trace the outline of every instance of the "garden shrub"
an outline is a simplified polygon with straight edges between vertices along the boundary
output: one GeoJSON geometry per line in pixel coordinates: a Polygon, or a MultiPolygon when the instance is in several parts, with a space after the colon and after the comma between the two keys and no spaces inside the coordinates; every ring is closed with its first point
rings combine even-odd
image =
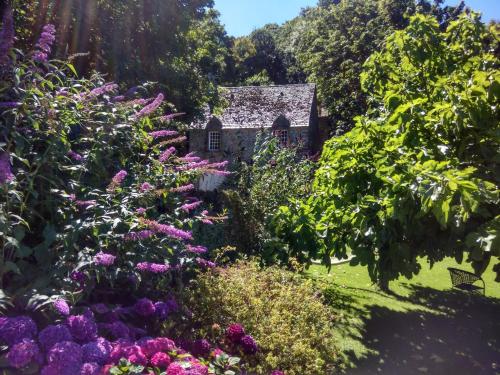
{"type": "Polygon", "coordinates": [[[269,224],[281,205],[288,205],[290,199],[298,199],[307,197],[309,193],[315,164],[310,160],[301,155],[298,147],[281,147],[277,138],[262,132],[257,137],[252,163],[240,163],[232,188],[223,192],[225,205],[229,208],[230,218],[227,229],[229,242],[237,247],[246,254],[259,256],[264,264],[273,264],[277,262],[287,264],[289,260],[286,252],[281,251],[283,244],[269,231],[269,224]]]}
{"type": "Polygon", "coordinates": [[[165,114],[164,96],[160,92],[148,99],[138,97],[137,92],[147,92],[148,86],[134,88],[120,95],[118,85],[104,82],[98,73],[87,79],[78,78],[72,65],[65,61],[50,61],[49,57],[56,30],[50,25],[46,25],[34,50],[26,53],[11,48],[14,41],[12,14],[7,10],[0,35],[1,90],[0,95],[0,167],[0,310],[5,316],[0,317],[0,366],[5,373],[39,373],[47,375],[160,373],[165,370],[167,375],[198,375],[232,373],[240,373],[239,359],[225,354],[221,348],[236,351],[243,347],[245,357],[252,357],[257,347],[251,336],[229,344],[203,341],[202,350],[189,341],[194,328],[188,324],[189,312],[171,296],[200,269],[214,267],[206,248],[195,241],[191,230],[194,225],[210,225],[220,217],[210,214],[196,194],[193,183],[201,174],[229,174],[225,170],[226,163],[211,163],[192,154],[181,156],[181,145],[186,139],[172,121],[176,114],[165,114]],[[185,350],[193,348],[193,356],[185,350]]]}
{"type": "Polygon", "coordinates": [[[273,370],[279,369],[288,375],[326,374],[333,373],[339,358],[336,344],[333,337],[333,331],[336,319],[331,310],[324,304],[321,296],[315,289],[311,280],[306,280],[297,274],[275,267],[271,267],[261,270],[254,263],[240,262],[230,267],[214,269],[199,276],[189,290],[189,306],[193,313],[193,319],[209,333],[213,326],[226,326],[234,322],[241,322],[252,334],[259,346],[260,350],[250,372],[260,374],[268,374],[273,370]]]}

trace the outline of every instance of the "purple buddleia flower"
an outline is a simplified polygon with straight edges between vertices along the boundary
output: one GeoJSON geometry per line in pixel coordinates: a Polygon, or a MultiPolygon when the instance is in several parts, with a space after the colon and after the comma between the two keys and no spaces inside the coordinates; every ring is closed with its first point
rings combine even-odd
{"type": "Polygon", "coordinates": [[[174,227],[170,225],[161,224],[155,221],[151,220],[144,220],[145,223],[149,228],[157,233],[161,233],[166,235],[170,237],[182,240],[192,240],[193,237],[191,232],[184,231],[174,227]]]}
{"type": "Polygon", "coordinates": [[[193,210],[200,206],[203,202],[201,201],[196,201],[194,202],[185,204],[181,206],[181,210],[182,210],[188,213],[193,210]]]}
{"type": "Polygon", "coordinates": [[[159,160],[161,162],[166,162],[170,157],[174,152],[175,154],[176,149],[174,147],[170,147],[170,148],[166,150],[160,155],[159,160]]]}
{"type": "Polygon", "coordinates": [[[143,231],[136,232],[132,232],[125,235],[124,238],[125,241],[135,241],[144,240],[154,236],[155,232],[151,230],[141,230],[143,231]]]}
{"type": "Polygon", "coordinates": [[[83,156],[77,153],[72,150],[70,150],[67,155],[72,159],[75,161],[82,161],[84,159],[83,156]]]}
{"type": "Polygon", "coordinates": [[[187,157],[189,156],[186,156],[179,158],[180,161],[186,163],[190,163],[197,162],[201,161],[201,158],[197,156],[193,156],[187,157]]]}
{"type": "Polygon", "coordinates": [[[10,158],[9,154],[4,152],[0,154],[0,185],[13,180],[14,179],[14,175],[12,174],[10,162],[10,158]]]}
{"type": "Polygon", "coordinates": [[[55,300],[53,303],[53,305],[56,311],[58,311],[60,314],[64,316],[68,316],[70,313],[70,308],[68,304],[65,300],[60,298],[60,299],[55,300]]]}
{"type": "Polygon", "coordinates": [[[192,184],[188,184],[182,186],[170,189],[170,192],[180,193],[184,193],[189,192],[195,189],[195,186],[192,184]]]}
{"type": "Polygon", "coordinates": [[[143,216],[147,211],[147,209],[145,208],[139,207],[141,208],[137,208],[136,211],[137,214],[143,216]]]}
{"type": "Polygon", "coordinates": [[[69,316],[67,319],[67,324],[69,328],[70,332],[75,340],[82,343],[86,343],[93,340],[97,337],[97,326],[93,318],[89,316],[85,315],[77,315],[75,316],[69,316]]]}
{"type": "Polygon", "coordinates": [[[158,131],[150,132],[148,135],[154,139],[166,137],[175,136],[179,134],[177,131],[169,130],[160,130],[158,131]]]}
{"type": "Polygon", "coordinates": [[[232,175],[232,172],[222,170],[212,169],[208,169],[204,170],[205,173],[215,175],[224,176],[228,176],[232,175]]]}
{"type": "Polygon", "coordinates": [[[216,265],[215,263],[202,258],[196,258],[196,262],[200,267],[205,268],[212,268],[216,267],[216,265]]]}
{"type": "Polygon", "coordinates": [[[42,63],[47,62],[49,53],[50,54],[53,42],[55,41],[55,34],[56,30],[54,25],[48,24],[43,27],[42,33],[36,45],[37,50],[33,56],[34,60],[42,63]]]}
{"type": "Polygon", "coordinates": [[[156,274],[160,274],[168,272],[171,268],[167,265],[163,264],[150,263],[146,262],[141,262],[143,263],[138,263],[136,267],[139,271],[146,272],[150,272],[156,274]]]}
{"type": "Polygon", "coordinates": [[[43,363],[43,357],[37,344],[33,340],[29,339],[23,339],[22,341],[12,346],[6,356],[9,365],[17,369],[20,369],[28,365],[33,362],[36,362],[40,364],[43,363]]]}
{"type": "Polygon", "coordinates": [[[177,117],[179,117],[185,115],[185,113],[176,113],[174,114],[165,115],[160,117],[159,116],[159,121],[162,122],[168,122],[177,117]]]}
{"type": "Polygon", "coordinates": [[[142,109],[135,115],[135,120],[138,120],[144,117],[148,116],[158,109],[158,108],[162,103],[164,99],[164,96],[161,92],[153,101],[153,102],[147,105],[142,109]]]}
{"type": "Polygon", "coordinates": [[[102,251],[95,255],[94,259],[94,263],[98,265],[101,265],[107,267],[112,266],[114,263],[116,258],[117,257],[110,254],[104,253],[102,251]]]}
{"type": "Polygon", "coordinates": [[[140,187],[140,191],[144,193],[145,192],[152,190],[154,187],[154,186],[147,182],[143,182],[145,183],[142,183],[140,187]]]}
{"type": "Polygon", "coordinates": [[[186,247],[186,251],[196,254],[203,254],[207,252],[209,250],[205,247],[201,246],[193,246],[188,244],[186,247]]]}
{"type": "Polygon", "coordinates": [[[177,167],[176,169],[180,171],[197,170],[195,169],[205,168],[209,163],[209,161],[207,160],[202,160],[202,161],[190,163],[177,167]]]}
{"type": "Polygon", "coordinates": [[[118,85],[114,83],[107,83],[99,87],[92,89],[88,94],[89,97],[97,97],[114,91],[118,89],[118,85]]]}
{"type": "Polygon", "coordinates": [[[13,15],[11,7],[7,5],[4,12],[2,20],[2,28],[0,32],[0,65],[5,65],[10,62],[9,53],[12,48],[13,48],[15,36],[13,15]]]}
{"type": "Polygon", "coordinates": [[[38,340],[43,350],[46,351],[50,350],[52,346],[58,342],[65,341],[72,341],[73,339],[69,330],[66,325],[61,324],[56,325],[50,325],[45,328],[39,333],[38,340]]]}
{"type": "Polygon", "coordinates": [[[112,179],[112,184],[119,185],[123,182],[126,177],[128,173],[124,170],[120,170],[112,179]]]}
{"type": "Polygon", "coordinates": [[[2,319],[0,326],[0,342],[6,343],[7,345],[11,346],[25,339],[33,339],[37,334],[37,328],[35,323],[30,317],[24,316],[19,316],[17,317],[11,317],[2,319]]]}
{"type": "Polygon", "coordinates": [[[224,168],[228,165],[228,161],[222,161],[224,162],[214,163],[209,164],[205,167],[212,169],[217,169],[224,168]]]}
{"type": "Polygon", "coordinates": [[[0,102],[0,108],[15,108],[21,105],[23,103],[19,102],[0,102]]]}

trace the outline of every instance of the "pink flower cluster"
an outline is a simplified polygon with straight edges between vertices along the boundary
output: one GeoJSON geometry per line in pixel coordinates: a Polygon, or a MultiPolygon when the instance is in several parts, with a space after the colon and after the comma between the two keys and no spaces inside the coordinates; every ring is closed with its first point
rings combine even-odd
{"type": "Polygon", "coordinates": [[[159,233],[164,234],[172,238],[183,240],[191,240],[194,238],[190,232],[184,231],[174,227],[171,225],[161,224],[156,221],[150,220],[144,220],[144,223],[148,226],[150,230],[154,231],[155,233],[159,233]]]}
{"type": "Polygon", "coordinates": [[[163,152],[162,153],[159,158],[159,161],[162,162],[162,163],[167,161],[170,157],[170,156],[176,152],[176,149],[173,147],[171,147],[169,148],[163,152]]]}

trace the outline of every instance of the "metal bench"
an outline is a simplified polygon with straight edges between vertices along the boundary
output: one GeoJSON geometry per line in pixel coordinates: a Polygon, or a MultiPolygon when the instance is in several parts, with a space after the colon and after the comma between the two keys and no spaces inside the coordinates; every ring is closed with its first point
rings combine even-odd
{"type": "Polygon", "coordinates": [[[475,292],[482,290],[483,296],[485,293],[485,283],[483,279],[473,273],[466,271],[454,268],[448,268],[451,278],[453,288],[456,288],[464,291],[475,292]],[[482,281],[483,286],[473,285],[478,281],[482,281]]]}

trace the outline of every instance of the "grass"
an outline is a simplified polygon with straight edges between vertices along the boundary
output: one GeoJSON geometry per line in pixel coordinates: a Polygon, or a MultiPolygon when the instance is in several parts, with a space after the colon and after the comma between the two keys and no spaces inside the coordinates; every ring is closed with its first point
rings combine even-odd
{"type": "Polygon", "coordinates": [[[460,375],[500,374],[500,320],[500,283],[494,281],[495,276],[491,265],[483,275],[486,285],[486,297],[452,290],[448,267],[470,270],[466,265],[457,265],[454,260],[447,259],[431,268],[422,261],[422,272],[411,280],[401,279],[391,283],[391,294],[381,292],[371,281],[365,268],[360,266],[352,267],[347,264],[334,266],[329,274],[323,266],[312,266],[307,274],[321,283],[327,300],[339,314],[336,333],[341,352],[349,374],[452,374],[460,375]]]}

